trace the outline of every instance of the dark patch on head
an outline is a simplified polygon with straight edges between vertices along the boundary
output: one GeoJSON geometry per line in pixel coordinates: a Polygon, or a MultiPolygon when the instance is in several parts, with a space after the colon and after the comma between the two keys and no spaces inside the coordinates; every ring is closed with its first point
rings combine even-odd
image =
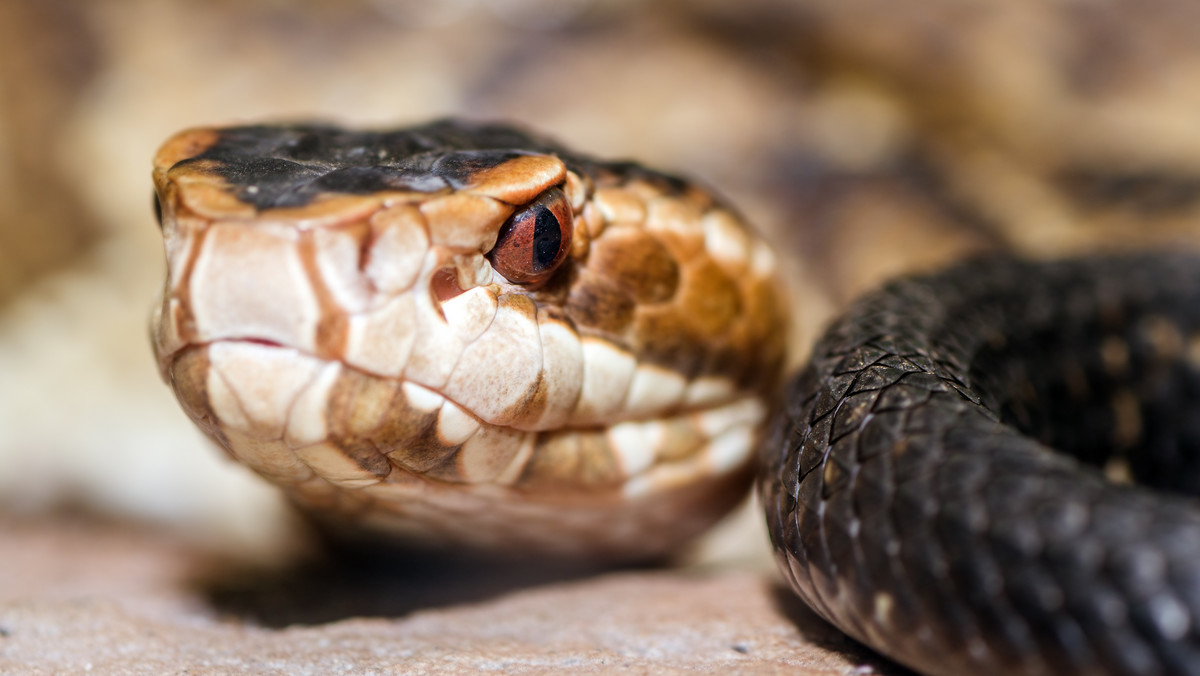
{"type": "Polygon", "coordinates": [[[619,177],[622,181],[641,180],[654,186],[665,194],[674,196],[683,194],[689,189],[689,183],[681,178],[654,170],[632,161],[607,162],[597,167],[603,171],[611,173],[619,177]]]}
{"type": "Polygon", "coordinates": [[[441,156],[433,163],[432,170],[439,178],[444,179],[452,188],[459,189],[467,187],[472,181],[472,177],[478,172],[489,170],[517,157],[531,153],[515,150],[476,150],[450,153],[441,156]]]}
{"type": "Polygon", "coordinates": [[[470,184],[472,175],[495,167],[518,156],[536,153],[558,156],[573,172],[590,177],[604,173],[624,179],[638,178],[652,183],[669,192],[683,192],[687,182],[628,162],[605,163],[570,152],[550,140],[511,126],[468,122],[450,119],[393,131],[352,131],[330,125],[312,124],[260,125],[220,129],[217,142],[195,157],[179,162],[178,167],[204,160],[231,185],[239,199],[259,209],[306,206],[321,194],[336,193],[365,195],[384,190],[435,192],[449,187],[460,189],[470,184]]]}
{"type": "Polygon", "coordinates": [[[180,166],[199,161],[213,162],[215,171],[233,186],[239,198],[259,209],[304,206],[322,193],[367,194],[383,190],[410,190],[428,192],[466,185],[474,172],[490,169],[518,155],[532,153],[563,154],[562,150],[550,142],[510,127],[447,120],[395,131],[351,131],[332,126],[311,124],[233,127],[220,130],[217,142],[195,157],[181,162],[180,166]]]}
{"type": "Polygon", "coordinates": [[[298,195],[315,195],[323,192],[361,194],[384,190],[413,190],[421,192],[432,192],[446,187],[443,182],[412,167],[400,166],[396,167],[348,167],[332,171],[322,176],[293,194],[298,195]]]}
{"type": "Polygon", "coordinates": [[[635,302],[627,293],[600,277],[588,273],[587,279],[577,279],[572,288],[565,307],[566,316],[581,330],[598,332],[614,336],[623,334],[634,318],[635,302]]]}

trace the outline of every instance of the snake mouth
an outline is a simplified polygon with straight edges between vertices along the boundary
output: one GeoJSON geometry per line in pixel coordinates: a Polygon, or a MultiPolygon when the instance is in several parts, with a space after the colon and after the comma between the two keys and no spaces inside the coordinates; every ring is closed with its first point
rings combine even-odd
{"type": "Polygon", "coordinates": [[[238,461],[282,488],[291,498],[313,510],[320,520],[334,519],[339,533],[391,532],[416,545],[479,547],[527,556],[533,553],[618,560],[663,554],[698,534],[743,498],[751,480],[749,456],[763,414],[756,400],[742,400],[708,411],[647,423],[624,422],[611,428],[533,432],[488,425],[437,393],[410,382],[377,378],[335,362],[307,356],[294,349],[258,341],[224,340],[184,347],[169,360],[168,378],[187,414],[202,431],[238,461]]]}
{"type": "Polygon", "coordinates": [[[189,345],[166,360],[168,379],[190,417],[213,439],[242,461],[271,478],[304,473],[304,466],[338,485],[369,485],[401,476],[414,477],[445,485],[502,487],[547,496],[585,493],[634,496],[656,493],[703,477],[734,475],[747,467],[765,411],[756,397],[740,396],[684,409],[653,419],[621,419],[605,425],[565,426],[557,429],[527,430],[491,424],[441,392],[406,379],[380,377],[267,340],[235,338],[189,345]]]}
{"type": "Polygon", "coordinates": [[[277,341],[262,338],[245,337],[241,338],[230,338],[223,342],[240,342],[252,345],[257,345],[270,348],[289,349],[293,349],[277,341]]]}

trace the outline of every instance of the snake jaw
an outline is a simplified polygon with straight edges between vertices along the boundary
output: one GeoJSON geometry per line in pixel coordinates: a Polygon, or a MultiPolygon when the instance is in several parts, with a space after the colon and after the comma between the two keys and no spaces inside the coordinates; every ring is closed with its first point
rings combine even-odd
{"type": "MultiPolygon", "coordinates": [[[[427,537],[491,546],[503,534],[513,545],[630,557],[665,550],[699,531],[729,507],[746,485],[753,440],[766,413],[759,397],[773,384],[782,357],[781,312],[767,246],[745,236],[741,222],[696,189],[628,165],[569,164],[553,152],[454,149],[436,157],[418,154],[385,167],[350,167],[386,185],[343,194],[312,186],[349,186],[335,162],[296,156],[294,149],[358,138],[331,128],[285,127],[189,131],[163,145],[155,169],[169,272],[154,318],[154,345],[161,369],[189,416],[227,451],[311,508],[388,530],[419,530],[427,537]],[[514,213],[546,195],[573,220],[562,267],[540,284],[512,284],[488,260],[502,226],[514,213]],[[248,179],[237,153],[280,138],[285,140],[279,165],[304,179],[293,184],[269,175],[248,179]]],[[[383,145],[407,143],[402,133],[370,137],[383,145]]]]}

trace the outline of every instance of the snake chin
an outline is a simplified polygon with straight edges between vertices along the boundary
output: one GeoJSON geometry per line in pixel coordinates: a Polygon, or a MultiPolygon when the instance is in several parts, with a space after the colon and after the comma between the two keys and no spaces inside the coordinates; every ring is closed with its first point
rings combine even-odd
{"type": "Polygon", "coordinates": [[[593,556],[627,559],[662,554],[697,534],[744,495],[749,481],[753,446],[766,411],[756,397],[736,396],[685,409],[665,418],[619,420],[612,425],[529,430],[490,424],[442,393],[406,379],[383,378],[262,339],[235,339],[188,346],[166,359],[167,377],[189,417],[232,457],[283,488],[296,501],[356,531],[388,531],[408,541],[593,556]],[[387,511],[374,503],[386,496],[387,511]]]}

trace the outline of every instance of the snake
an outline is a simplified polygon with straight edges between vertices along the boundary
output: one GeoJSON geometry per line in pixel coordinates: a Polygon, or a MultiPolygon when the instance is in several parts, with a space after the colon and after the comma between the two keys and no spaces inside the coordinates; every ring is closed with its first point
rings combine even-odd
{"type": "Polygon", "coordinates": [[[1200,513],[1186,495],[1200,486],[1200,462],[1188,454],[1200,433],[1186,407],[1200,389],[1200,261],[1178,253],[1038,262],[1000,256],[897,281],[852,303],[817,344],[807,367],[787,380],[788,292],[780,287],[781,256],[711,189],[633,162],[596,160],[520,127],[449,119],[391,131],[359,131],[315,123],[192,128],[169,138],[154,157],[155,202],[168,269],[150,324],[158,370],[191,421],[229,455],[275,484],[308,513],[341,534],[492,552],[626,562],[665,556],[713,525],[757,485],[780,570],[791,587],[819,616],[884,655],[927,674],[1198,674],[1200,667],[1200,513]]]}

